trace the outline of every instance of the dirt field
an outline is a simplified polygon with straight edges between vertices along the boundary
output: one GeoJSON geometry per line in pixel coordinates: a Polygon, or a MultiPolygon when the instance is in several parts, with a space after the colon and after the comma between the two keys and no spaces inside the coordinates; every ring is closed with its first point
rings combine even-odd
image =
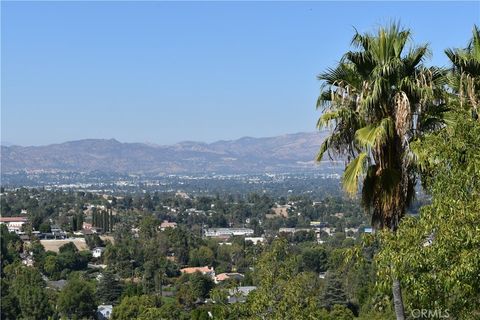
{"type": "Polygon", "coordinates": [[[53,251],[58,253],[60,247],[65,244],[70,242],[74,243],[76,247],[80,250],[88,250],[88,246],[86,244],[85,239],[81,238],[70,238],[72,239],[58,240],[40,240],[41,244],[44,246],[46,251],[53,251]]]}

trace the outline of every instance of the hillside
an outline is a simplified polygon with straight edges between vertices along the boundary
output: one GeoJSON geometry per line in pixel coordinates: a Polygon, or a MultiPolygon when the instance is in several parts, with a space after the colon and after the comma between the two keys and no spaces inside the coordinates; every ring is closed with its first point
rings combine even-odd
{"type": "Polygon", "coordinates": [[[206,172],[229,173],[246,173],[268,171],[300,170],[317,166],[313,161],[315,155],[326,134],[324,131],[319,133],[305,133],[289,134],[275,137],[257,138],[246,137],[235,140],[206,143],[188,141],[172,145],[156,145],[140,143],[122,143],[114,139],[89,139],[42,146],[1,146],[1,167],[3,173],[9,173],[22,170],[36,170],[84,172],[95,171],[122,173],[197,173],[206,172]]]}

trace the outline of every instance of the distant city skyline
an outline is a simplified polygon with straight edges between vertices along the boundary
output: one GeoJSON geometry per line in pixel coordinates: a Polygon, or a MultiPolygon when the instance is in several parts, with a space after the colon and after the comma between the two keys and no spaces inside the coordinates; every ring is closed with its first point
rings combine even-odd
{"type": "Polygon", "coordinates": [[[473,25],[480,21],[480,2],[209,2],[16,2],[2,1],[1,7],[1,140],[20,145],[42,145],[89,138],[116,139],[123,142],[149,142],[163,145],[186,141],[212,142],[219,140],[234,140],[245,136],[266,137],[290,133],[314,131],[319,112],[314,109],[320,86],[315,76],[333,66],[348,49],[355,28],[360,32],[373,31],[379,26],[396,20],[412,30],[414,44],[429,43],[433,56],[426,63],[448,67],[448,58],[442,53],[445,48],[464,47],[470,38],[473,25]]]}

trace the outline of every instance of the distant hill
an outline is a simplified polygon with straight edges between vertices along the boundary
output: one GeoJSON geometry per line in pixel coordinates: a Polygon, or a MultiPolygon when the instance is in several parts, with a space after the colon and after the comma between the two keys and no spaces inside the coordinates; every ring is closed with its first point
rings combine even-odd
{"type": "MultiPolygon", "coordinates": [[[[138,143],[122,143],[114,139],[89,139],[42,146],[25,147],[19,146],[1,146],[1,168],[3,173],[8,173],[25,170],[39,170],[85,172],[96,171],[120,173],[168,174],[189,173],[242,173],[292,171],[315,168],[314,158],[327,132],[289,134],[274,137],[258,138],[245,137],[235,140],[210,143],[193,142],[189,141],[167,146],[138,143]]],[[[327,170],[329,166],[326,162],[322,167],[327,170]]]]}

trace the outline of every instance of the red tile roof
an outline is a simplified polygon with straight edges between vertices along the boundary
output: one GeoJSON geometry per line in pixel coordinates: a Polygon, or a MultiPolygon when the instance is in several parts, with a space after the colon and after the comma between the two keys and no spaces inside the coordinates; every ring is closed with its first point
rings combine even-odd
{"type": "Polygon", "coordinates": [[[189,267],[181,269],[180,271],[183,273],[192,274],[190,273],[200,272],[203,274],[207,273],[212,272],[214,271],[213,267],[211,268],[210,268],[207,266],[203,267],[189,267]]]}
{"type": "Polygon", "coordinates": [[[0,222],[27,222],[28,220],[28,218],[26,217],[0,217],[0,222]]]}

